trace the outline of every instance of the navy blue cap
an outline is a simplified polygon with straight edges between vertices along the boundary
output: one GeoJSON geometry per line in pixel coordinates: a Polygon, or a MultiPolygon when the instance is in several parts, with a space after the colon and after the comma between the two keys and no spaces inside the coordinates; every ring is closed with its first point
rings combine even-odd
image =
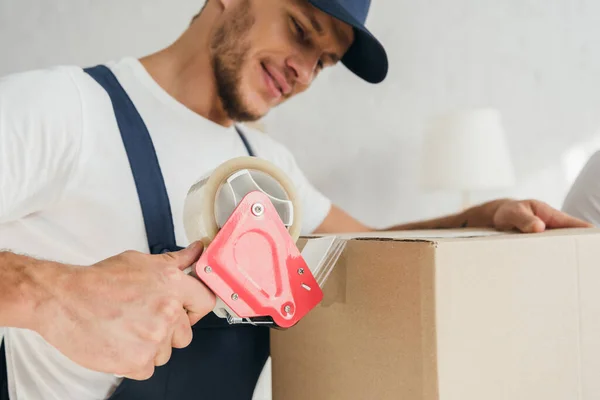
{"type": "Polygon", "coordinates": [[[387,74],[388,68],[388,59],[383,45],[366,29],[365,24],[371,2],[370,0],[308,0],[310,4],[324,12],[348,24],[354,28],[355,38],[354,42],[341,60],[344,65],[354,73],[366,81],[372,83],[378,83],[384,80],[387,74]]]}

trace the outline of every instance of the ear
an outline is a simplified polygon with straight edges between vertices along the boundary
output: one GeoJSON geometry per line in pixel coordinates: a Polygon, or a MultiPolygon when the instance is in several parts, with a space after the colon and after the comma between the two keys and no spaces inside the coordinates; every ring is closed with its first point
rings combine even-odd
{"type": "MultiPolygon", "coordinates": [[[[223,9],[228,9],[232,7],[236,1],[237,0],[214,0],[220,3],[220,4],[223,9]]],[[[210,0],[206,0],[208,1],[210,0]]]]}

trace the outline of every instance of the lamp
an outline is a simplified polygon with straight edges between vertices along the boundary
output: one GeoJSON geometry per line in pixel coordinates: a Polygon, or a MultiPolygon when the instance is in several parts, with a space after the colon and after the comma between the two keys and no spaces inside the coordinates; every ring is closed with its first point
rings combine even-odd
{"type": "Polygon", "coordinates": [[[470,194],[475,191],[504,189],[515,185],[515,175],[499,111],[485,108],[460,111],[440,116],[432,120],[425,134],[422,162],[422,183],[424,188],[430,190],[446,190],[459,191],[462,195],[463,208],[470,207],[470,194]]]}

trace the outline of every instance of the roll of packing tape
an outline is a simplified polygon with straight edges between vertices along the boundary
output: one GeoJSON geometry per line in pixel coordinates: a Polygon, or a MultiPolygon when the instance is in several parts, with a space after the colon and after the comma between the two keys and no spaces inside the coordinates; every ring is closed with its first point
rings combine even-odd
{"type": "Polygon", "coordinates": [[[293,213],[292,224],[287,228],[294,241],[299,238],[301,227],[301,206],[296,193],[295,187],[285,173],[271,163],[254,157],[239,157],[230,160],[220,165],[214,170],[203,177],[190,188],[184,204],[184,225],[187,237],[190,242],[201,240],[205,246],[209,245],[233,210],[226,207],[220,207],[227,195],[226,191],[222,191],[228,179],[241,171],[247,170],[260,189],[268,195],[278,198],[291,201],[293,213]]]}

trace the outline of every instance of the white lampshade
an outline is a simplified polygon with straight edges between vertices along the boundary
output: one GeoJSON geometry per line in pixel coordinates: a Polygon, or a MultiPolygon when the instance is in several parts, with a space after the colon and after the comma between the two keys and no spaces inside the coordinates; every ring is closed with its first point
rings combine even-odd
{"type": "Polygon", "coordinates": [[[501,119],[500,113],[494,109],[475,109],[451,113],[434,119],[425,134],[422,162],[422,183],[425,189],[434,190],[449,190],[467,192],[502,189],[515,185],[515,175],[501,119]]]}

